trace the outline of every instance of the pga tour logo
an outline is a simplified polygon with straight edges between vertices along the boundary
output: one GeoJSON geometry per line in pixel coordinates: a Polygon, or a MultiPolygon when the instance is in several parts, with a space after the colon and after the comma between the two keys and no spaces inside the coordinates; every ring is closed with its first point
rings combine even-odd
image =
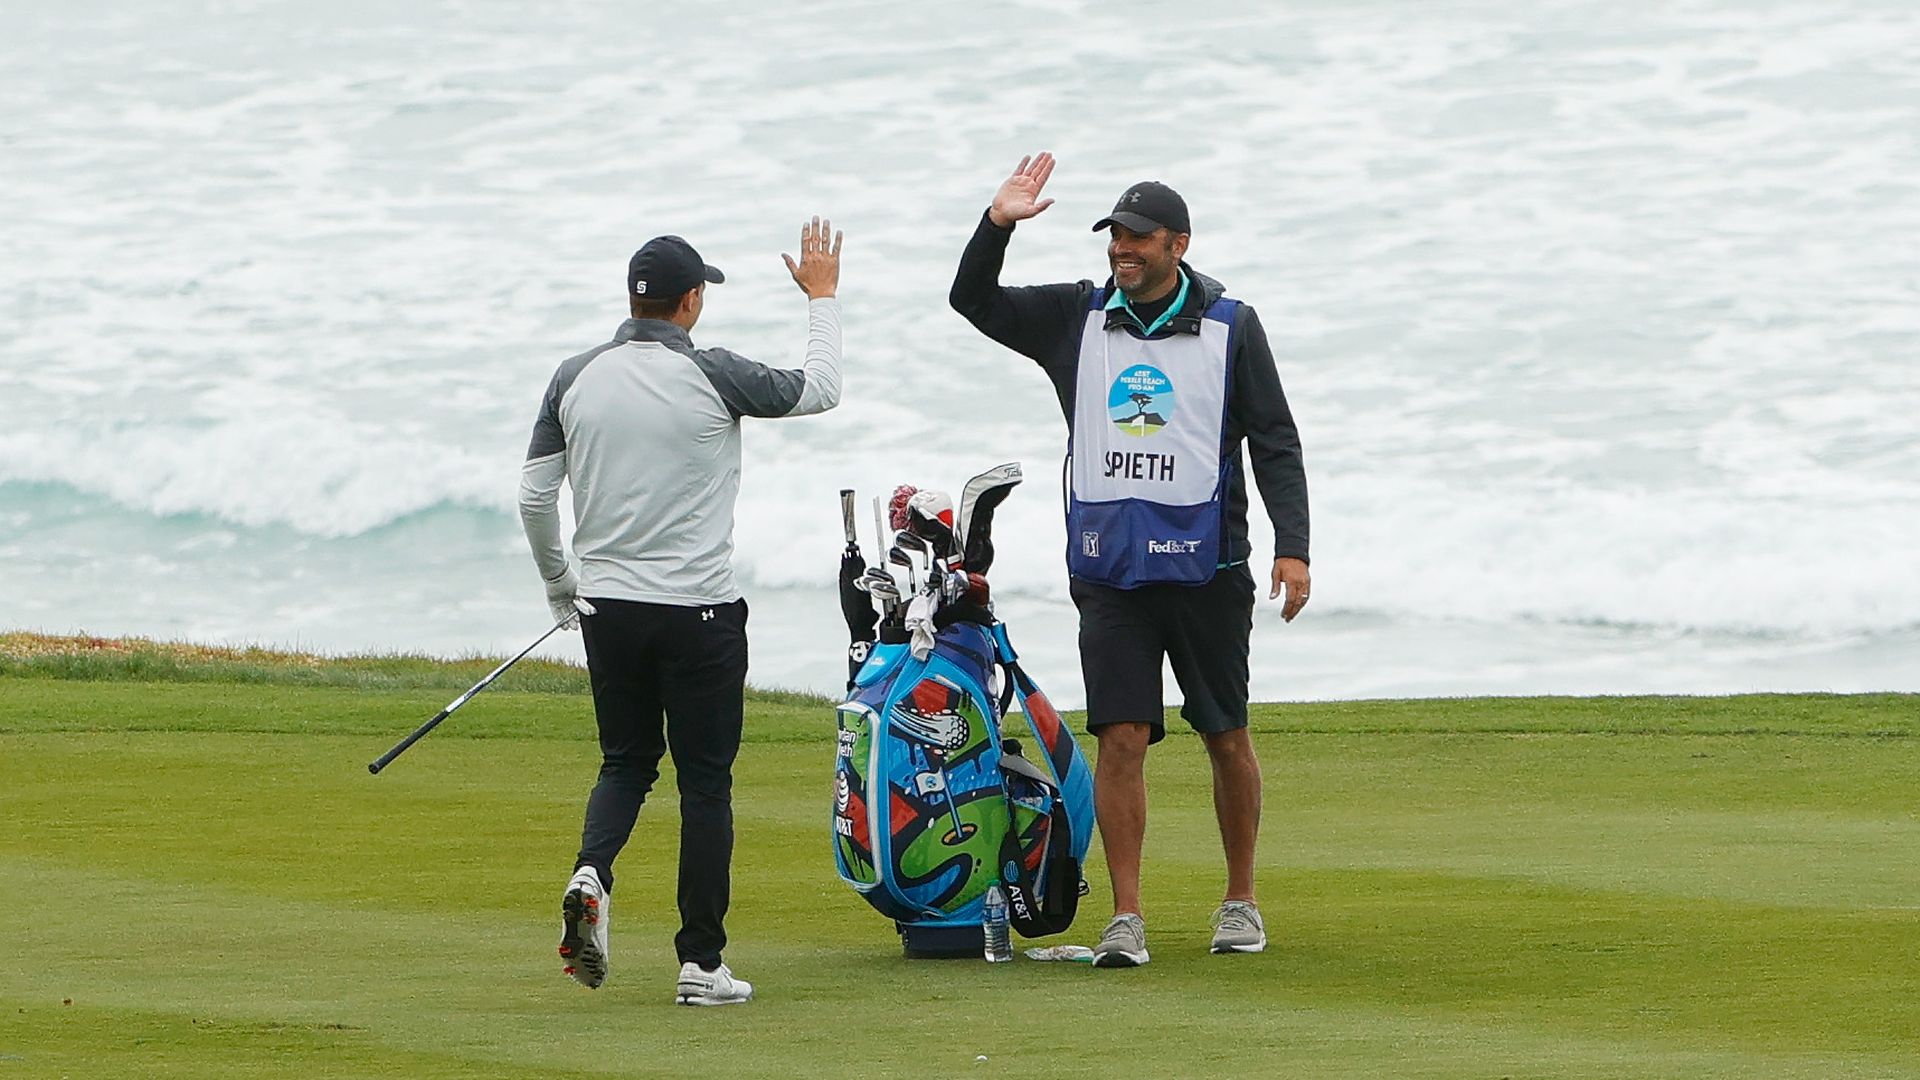
{"type": "Polygon", "coordinates": [[[1084,531],[1081,536],[1081,540],[1083,555],[1089,558],[1098,558],[1100,533],[1096,531],[1084,531]]]}
{"type": "Polygon", "coordinates": [[[1161,541],[1151,540],[1146,541],[1149,554],[1186,554],[1195,552],[1199,549],[1201,542],[1197,540],[1176,540],[1161,541]]]}

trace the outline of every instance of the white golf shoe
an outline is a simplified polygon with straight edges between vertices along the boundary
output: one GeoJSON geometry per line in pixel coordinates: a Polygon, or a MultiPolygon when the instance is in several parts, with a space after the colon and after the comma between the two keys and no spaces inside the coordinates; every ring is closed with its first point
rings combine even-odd
{"type": "Polygon", "coordinates": [[[563,934],[558,950],[564,964],[563,972],[587,988],[598,988],[606,979],[608,972],[608,931],[610,898],[603,889],[597,873],[592,867],[581,867],[574,874],[567,887],[562,903],[563,934]]]}
{"type": "Polygon", "coordinates": [[[735,977],[724,963],[709,973],[694,962],[686,962],[680,970],[676,991],[676,1004],[693,1006],[718,1006],[744,1003],[751,1000],[754,987],[748,982],[735,977]]]}

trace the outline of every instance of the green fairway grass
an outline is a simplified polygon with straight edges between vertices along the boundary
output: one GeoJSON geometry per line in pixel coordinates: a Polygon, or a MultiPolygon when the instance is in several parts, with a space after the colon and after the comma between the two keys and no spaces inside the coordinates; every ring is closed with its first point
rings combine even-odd
{"type": "MultiPolygon", "coordinates": [[[[1152,964],[1126,972],[1069,964],[903,961],[892,929],[834,877],[829,846],[832,709],[798,694],[755,698],[737,770],[732,966],[758,989],[747,1007],[700,1011],[672,1005],[676,807],[668,769],[619,867],[609,983],[589,992],[560,976],[557,911],[598,757],[578,674],[556,669],[518,689],[506,678],[376,778],[364,766],[490,665],[478,660],[450,672],[419,659],[358,670],[254,661],[223,681],[219,660],[175,659],[185,670],[16,656],[0,668],[0,1077],[390,1077],[1920,1077],[1920,699],[1910,696],[1445,700],[1259,706],[1253,727],[1267,783],[1258,885],[1272,943],[1265,955],[1213,957],[1204,950],[1224,877],[1203,749],[1180,725],[1151,756],[1145,895],[1152,964]]],[[[1092,894],[1067,942],[1092,943],[1109,898],[1096,848],[1092,894]]]]}

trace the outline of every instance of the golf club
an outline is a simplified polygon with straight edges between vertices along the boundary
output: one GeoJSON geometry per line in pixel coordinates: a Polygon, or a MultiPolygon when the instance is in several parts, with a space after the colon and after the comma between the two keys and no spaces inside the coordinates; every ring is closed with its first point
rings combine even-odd
{"type": "Polygon", "coordinates": [[[518,654],[507,660],[450,703],[438,713],[374,761],[368,764],[368,772],[376,775],[411,746],[426,735],[448,717],[553,634],[581,616],[594,614],[592,607],[583,600],[575,599],[577,613],[559,620],[518,654]]]}

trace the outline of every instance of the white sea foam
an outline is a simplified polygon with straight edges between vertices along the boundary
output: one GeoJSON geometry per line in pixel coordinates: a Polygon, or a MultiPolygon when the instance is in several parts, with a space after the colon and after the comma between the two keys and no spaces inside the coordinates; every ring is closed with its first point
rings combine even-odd
{"type": "MultiPolygon", "coordinates": [[[[827,418],[750,425],[737,540],[741,574],[756,589],[816,589],[838,541],[837,488],[948,485],[1000,460],[1023,460],[1031,479],[1003,511],[998,589],[1040,611],[1065,611],[1057,469],[1065,431],[1046,380],[945,310],[952,262],[993,186],[1020,153],[1046,145],[1060,156],[1055,209],[1016,234],[1007,281],[1102,277],[1102,242],[1084,229],[1127,181],[1158,175],[1188,195],[1197,226],[1191,260],[1262,311],[1305,441],[1314,499],[1315,608],[1344,648],[1446,647],[1465,619],[1479,644],[1526,634],[1554,645],[1451,675],[1443,664],[1346,673],[1352,692],[1528,687],[1524,675],[1599,647],[1661,689],[1731,685],[1699,673],[1725,654],[1674,647],[1672,634],[1773,641],[1802,659],[1835,640],[1904,641],[1920,618],[1920,363],[1920,144],[1920,10],[1866,0],[1696,0],[1651,11],[1581,1],[1538,9],[1489,4],[1211,5],[1146,55],[1102,27],[1129,16],[1109,3],[998,3],[956,12],[866,4],[554,12],[532,26],[505,6],[442,12],[259,3],[206,19],[193,3],[28,12],[0,49],[0,193],[11,218],[0,249],[0,622],[78,620],[62,559],[123,557],[114,586],[137,601],[96,609],[129,626],[369,645],[401,594],[514,611],[528,585],[511,512],[518,460],[541,392],[556,363],[612,331],[623,259],[647,235],[677,230],[729,272],[695,337],[777,363],[798,360],[804,314],[778,258],[804,215],[828,211],[847,231],[848,401],[827,418]],[[262,622],[192,612],[248,559],[262,622]],[[684,61],[671,69],[645,62],[664,39],[684,61]]],[[[817,632],[793,603],[756,633],[796,643],[817,632]]],[[[1877,644],[1849,655],[1909,687],[1913,670],[1877,644]]]]}

